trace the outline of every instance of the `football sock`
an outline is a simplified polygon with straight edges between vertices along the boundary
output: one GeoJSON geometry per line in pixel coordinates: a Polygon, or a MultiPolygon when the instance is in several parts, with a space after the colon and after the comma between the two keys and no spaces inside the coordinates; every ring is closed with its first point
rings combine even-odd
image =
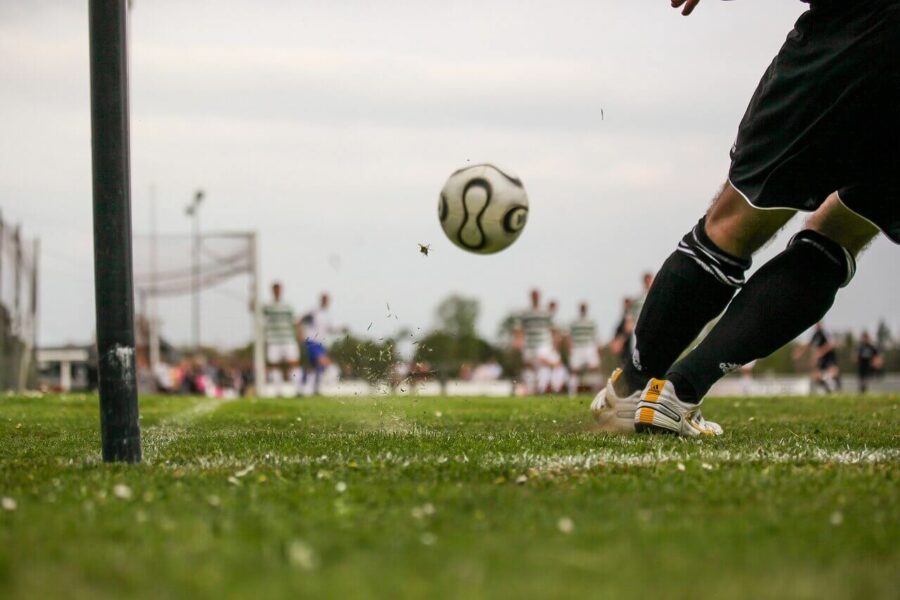
{"type": "Polygon", "coordinates": [[[324,369],[321,365],[317,364],[314,368],[314,376],[313,393],[317,395],[320,393],[320,387],[322,374],[324,369]]]}
{"type": "Polygon", "coordinates": [[[552,371],[550,367],[542,365],[537,368],[537,388],[536,393],[540,395],[545,393],[549,390],[552,376],[552,371]]]}
{"type": "Polygon", "coordinates": [[[706,338],[687,356],[672,367],[665,378],[672,382],[680,400],[698,403],[715,382],[725,374],[753,360],[767,356],[820,320],[832,305],[838,289],[849,283],[855,271],[855,259],[842,246],[815,231],[805,229],[793,237],[784,251],[769,261],[753,275],[706,338]]]}
{"type": "Polygon", "coordinates": [[[625,383],[630,391],[643,389],[650,378],[662,378],[674,362],[702,330],[705,325],[723,311],[734,294],[744,284],[744,273],[750,266],[751,260],[734,257],[718,248],[705,233],[705,216],[697,224],[679,243],[676,251],[671,254],[655,277],[636,324],[635,333],[636,344],[631,360],[624,365],[625,383]]]}

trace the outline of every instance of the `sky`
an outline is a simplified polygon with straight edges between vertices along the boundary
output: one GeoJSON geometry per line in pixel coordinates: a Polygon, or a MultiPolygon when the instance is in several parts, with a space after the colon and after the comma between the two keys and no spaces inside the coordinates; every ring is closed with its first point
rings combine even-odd
{"type": "MultiPolygon", "coordinates": [[[[311,308],[323,289],[333,296],[333,320],[356,331],[385,336],[401,326],[429,328],[439,300],[453,293],[479,298],[482,309],[479,329],[491,339],[505,314],[524,307],[531,286],[560,301],[562,321],[573,319],[578,301],[587,301],[607,338],[618,319],[622,296],[639,293],[641,272],[657,268],[702,213],[725,179],[737,125],[760,77],[805,5],[793,0],[705,1],[689,19],[681,16],[664,0],[519,0],[219,1],[133,0],[130,28],[133,231],[146,234],[154,217],[160,233],[188,234],[191,225],[183,210],[198,188],[206,192],[200,220],[203,231],[258,231],[263,282],[281,280],[287,300],[300,311],[311,308]],[[437,196],[448,174],[470,161],[494,161],[522,178],[530,198],[530,220],[518,242],[495,256],[479,256],[459,250],[444,237],[437,218],[437,196]],[[428,258],[418,252],[419,242],[433,247],[428,258]]],[[[0,212],[41,240],[40,343],[90,343],[94,332],[87,9],[85,1],[0,2],[0,212]]],[[[897,247],[880,238],[863,257],[853,285],[841,291],[827,321],[837,329],[874,327],[880,317],[900,331],[897,247]]],[[[202,341],[230,347],[251,337],[244,278],[202,294],[202,341]]],[[[164,336],[177,343],[190,342],[190,304],[183,299],[159,302],[164,336]]],[[[800,218],[755,259],[754,269],[783,248],[800,218]]]]}

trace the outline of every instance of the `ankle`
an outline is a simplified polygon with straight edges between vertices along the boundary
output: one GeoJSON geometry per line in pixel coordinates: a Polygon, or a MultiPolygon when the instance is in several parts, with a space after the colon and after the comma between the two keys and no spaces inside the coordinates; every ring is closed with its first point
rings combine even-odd
{"type": "Polygon", "coordinates": [[[675,389],[676,394],[679,400],[686,403],[694,404],[698,404],[701,399],[698,395],[695,387],[683,376],[678,373],[671,372],[666,375],[666,379],[672,384],[675,389]]]}
{"type": "Polygon", "coordinates": [[[632,385],[629,380],[626,373],[623,373],[620,377],[616,378],[611,384],[616,395],[621,398],[625,398],[631,395],[638,388],[632,385]]]}

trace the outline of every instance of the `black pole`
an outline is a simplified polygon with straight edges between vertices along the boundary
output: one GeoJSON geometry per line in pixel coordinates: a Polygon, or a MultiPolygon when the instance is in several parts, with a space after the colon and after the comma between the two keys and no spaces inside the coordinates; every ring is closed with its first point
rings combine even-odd
{"type": "Polygon", "coordinates": [[[141,462],[141,449],[135,367],[135,348],[130,193],[129,125],[126,24],[126,0],[89,0],[94,237],[94,262],[102,453],[105,462],[141,462]]]}

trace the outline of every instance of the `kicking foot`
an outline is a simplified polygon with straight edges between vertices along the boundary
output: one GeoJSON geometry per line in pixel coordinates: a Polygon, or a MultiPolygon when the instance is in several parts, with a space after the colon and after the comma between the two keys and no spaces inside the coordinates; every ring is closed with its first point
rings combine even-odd
{"type": "Polygon", "coordinates": [[[705,420],[700,411],[700,403],[695,404],[684,402],[679,399],[671,382],[659,379],[651,379],[642,393],[633,418],[635,432],[662,433],[671,433],[687,437],[710,436],[722,435],[723,431],[719,425],[705,420]]]}
{"type": "Polygon", "coordinates": [[[598,393],[591,404],[591,412],[603,431],[626,433],[633,433],[635,428],[634,414],[641,394],[639,390],[623,398],[616,393],[614,384],[623,374],[622,369],[616,369],[610,377],[605,388],[598,393]]]}

